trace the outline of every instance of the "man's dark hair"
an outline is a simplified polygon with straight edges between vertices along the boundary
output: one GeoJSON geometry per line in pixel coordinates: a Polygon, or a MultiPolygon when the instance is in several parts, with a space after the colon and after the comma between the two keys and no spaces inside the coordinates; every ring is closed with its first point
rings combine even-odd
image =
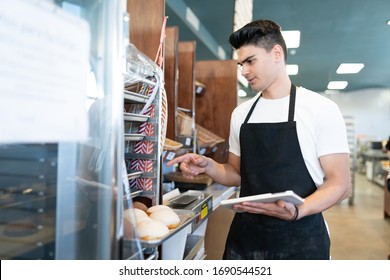
{"type": "Polygon", "coordinates": [[[264,48],[268,52],[272,50],[275,45],[279,45],[283,48],[285,62],[287,59],[287,49],[286,44],[282,35],[280,26],[276,23],[270,20],[256,20],[247,24],[238,30],[232,33],[229,38],[229,42],[234,49],[238,49],[245,45],[253,45],[264,48]]]}
{"type": "Polygon", "coordinates": [[[389,136],[387,143],[385,145],[385,149],[389,151],[390,151],[390,138],[389,136]]]}

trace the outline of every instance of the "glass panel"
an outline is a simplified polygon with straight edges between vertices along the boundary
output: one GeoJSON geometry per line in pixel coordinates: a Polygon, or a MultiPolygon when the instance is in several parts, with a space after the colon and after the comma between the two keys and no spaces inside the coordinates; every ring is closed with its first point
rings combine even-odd
{"type": "MultiPolygon", "coordinates": [[[[30,5],[40,5],[44,2],[68,14],[85,20],[88,24],[90,32],[90,50],[88,60],[88,76],[85,95],[85,109],[88,113],[88,139],[82,142],[66,141],[42,143],[0,143],[0,259],[113,259],[122,258],[120,245],[123,233],[123,185],[122,181],[123,145],[122,137],[123,133],[123,99],[122,95],[123,83],[122,73],[125,49],[123,25],[123,15],[125,10],[125,1],[105,0],[100,1],[90,0],[46,1],[42,0],[30,5]]],[[[141,258],[139,241],[135,240],[131,247],[126,249],[127,258],[141,258]]]]}

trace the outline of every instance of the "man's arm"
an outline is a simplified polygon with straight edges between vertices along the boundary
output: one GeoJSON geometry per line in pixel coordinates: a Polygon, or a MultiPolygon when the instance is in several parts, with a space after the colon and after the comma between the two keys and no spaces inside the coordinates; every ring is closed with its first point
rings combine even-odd
{"type": "Polygon", "coordinates": [[[321,212],[331,207],[349,196],[351,189],[351,178],[349,164],[349,155],[345,153],[341,153],[337,154],[331,154],[320,157],[320,162],[325,174],[324,183],[311,195],[305,198],[305,203],[299,207],[300,217],[309,215],[321,212]]]}
{"type": "Polygon", "coordinates": [[[240,158],[232,153],[229,153],[228,162],[224,164],[220,164],[209,158],[208,159],[210,162],[206,168],[206,174],[210,176],[215,181],[223,185],[228,186],[240,186],[241,182],[240,169],[240,158]]]}
{"type": "MultiPolygon", "coordinates": [[[[312,194],[305,198],[304,204],[298,206],[298,219],[313,214],[319,213],[331,207],[344,199],[349,195],[351,188],[351,181],[349,165],[349,154],[340,153],[338,154],[331,154],[320,157],[320,162],[325,174],[325,182],[312,194]]],[[[267,203],[245,202],[234,206],[234,209],[240,211],[246,211],[251,213],[262,214],[277,217],[282,219],[289,220],[295,215],[295,209],[293,204],[279,200],[277,203],[267,203]]]]}
{"type": "Polygon", "coordinates": [[[223,164],[218,163],[210,158],[203,156],[197,154],[189,153],[176,158],[168,162],[166,166],[171,166],[176,163],[180,164],[180,170],[182,171],[183,175],[190,178],[199,174],[204,173],[211,177],[214,181],[223,185],[228,186],[239,186],[241,182],[240,171],[240,157],[239,157],[231,153],[229,153],[228,163],[223,164]]]}

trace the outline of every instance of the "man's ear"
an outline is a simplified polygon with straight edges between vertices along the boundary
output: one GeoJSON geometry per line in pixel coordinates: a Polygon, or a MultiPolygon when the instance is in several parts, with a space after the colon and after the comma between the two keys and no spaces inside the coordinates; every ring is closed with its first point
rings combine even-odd
{"type": "Polygon", "coordinates": [[[284,54],[283,49],[280,45],[276,45],[273,47],[273,51],[274,57],[276,62],[278,62],[282,60],[284,60],[284,54]]]}

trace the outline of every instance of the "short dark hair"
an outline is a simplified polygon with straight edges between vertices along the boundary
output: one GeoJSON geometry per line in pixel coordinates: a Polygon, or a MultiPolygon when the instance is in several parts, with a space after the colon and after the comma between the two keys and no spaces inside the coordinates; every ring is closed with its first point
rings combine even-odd
{"type": "Polygon", "coordinates": [[[247,24],[238,30],[232,33],[229,38],[229,42],[234,49],[238,49],[245,45],[253,45],[264,48],[268,52],[272,50],[275,45],[279,45],[282,47],[284,54],[284,60],[287,61],[287,49],[285,41],[282,35],[280,25],[273,21],[269,20],[256,20],[247,24]]]}
{"type": "Polygon", "coordinates": [[[389,136],[387,143],[385,145],[385,149],[389,151],[390,151],[390,138],[389,136]]]}

